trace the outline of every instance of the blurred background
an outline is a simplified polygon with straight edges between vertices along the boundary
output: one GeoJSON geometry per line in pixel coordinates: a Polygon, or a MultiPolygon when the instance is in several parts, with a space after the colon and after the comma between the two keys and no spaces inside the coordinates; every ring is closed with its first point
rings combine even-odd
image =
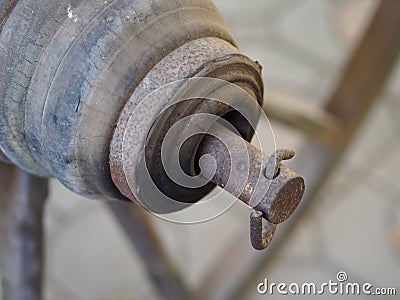
{"type": "MultiPolygon", "coordinates": [[[[371,108],[359,130],[327,179],[293,223],[289,234],[283,234],[285,229],[278,227],[281,234],[272,243],[269,255],[252,250],[248,236],[248,208],[239,203],[217,219],[198,225],[177,225],[152,217],[170,256],[189,286],[197,290],[207,299],[276,299],[285,296],[257,294],[257,285],[266,278],[273,282],[324,282],[335,279],[338,271],[345,271],[352,282],[369,282],[378,287],[395,287],[400,294],[400,186],[399,182],[400,152],[400,64],[397,63],[378,98],[371,108]]],[[[215,0],[242,52],[262,63],[266,90],[266,112],[270,106],[273,115],[280,103],[302,111],[322,107],[330,98],[344,73],[346,64],[355,50],[379,4],[378,0],[215,0]]],[[[46,299],[69,300],[158,299],[151,282],[147,277],[141,259],[131,247],[124,234],[103,202],[84,199],[68,191],[57,182],[51,181],[51,194],[46,213],[46,299]]],[[[278,147],[301,150],[310,143],[305,133],[271,117],[271,121],[278,147]]],[[[271,147],[271,141],[263,140],[262,132],[269,130],[267,124],[260,124],[258,131],[264,149],[271,147]]],[[[306,185],[312,180],[295,160],[290,165],[305,177],[306,185]]],[[[316,157],[311,163],[318,165],[321,161],[316,157]]],[[[329,299],[336,296],[324,295],[321,299],[329,299]]]]}

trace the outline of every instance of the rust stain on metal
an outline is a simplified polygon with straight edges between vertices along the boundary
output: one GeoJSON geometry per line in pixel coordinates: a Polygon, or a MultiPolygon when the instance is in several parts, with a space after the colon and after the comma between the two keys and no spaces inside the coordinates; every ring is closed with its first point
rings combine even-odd
{"type": "Polygon", "coordinates": [[[236,196],[241,191],[239,198],[242,202],[255,208],[263,213],[264,218],[275,224],[283,223],[294,211],[301,199],[304,191],[304,181],[302,177],[288,168],[280,164],[279,158],[286,157],[280,154],[288,154],[291,158],[294,152],[285,150],[279,154],[269,157],[256,147],[245,141],[239,136],[227,129],[221,128],[222,134],[227,135],[228,139],[235,141],[236,147],[232,147],[228,150],[225,146],[218,138],[208,135],[204,139],[198,150],[198,156],[210,155],[215,158],[218,168],[212,180],[215,184],[225,189],[230,193],[236,196]],[[243,183],[238,181],[237,178],[230,178],[231,168],[236,168],[240,170],[242,162],[238,161],[231,162],[231,153],[238,151],[243,151],[242,144],[245,143],[249,159],[249,173],[245,187],[242,188],[243,183]],[[271,179],[267,178],[264,174],[266,168],[272,169],[273,173],[278,173],[271,179]],[[229,190],[226,189],[228,180],[234,183],[229,190]],[[280,167],[275,171],[274,167],[276,165],[280,167]]]}
{"type": "Polygon", "coordinates": [[[269,222],[263,219],[263,214],[259,211],[252,211],[250,217],[250,237],[253,248],[257,250],[262,250],[266,248],[270,243],[275,233],[277,225],[269,222]]]}
{"type": "MultiPolygon", "coordinates": [[[[168,55],[156,65],[136,89],[131,97],[126,104],[120,116],[110,147],[110,165],[111,175],[114,182],[123,195],[135,202],[137,202],[128,184],[126,176],[123,170],[123,149],[124,136],[129,133],[125,131],[130,115],[140,102],[151,92],[164,85],[183,78],[188,78],[192,76],[205,64],[214,59],[233,53],[238,53],[237,49],[227,42],[218,38],[202,38],[185,44],[168,55]]],[[[150,128],[143,128],[147,132],[150,128]]],[[[144,119],[148,115],[143,115],[144,119]]],[[[136,125],[141,127],[141,124],[136,125]]]]}
{"type": "MultiPolygon", "coordinates": [[[[254,248],[263,249],[269,244],[275,231],[276,225],[286,220],[294,211],[298,205],[304,192],[304,181],[301,176],[281,164],[281,160],[293,158],[294,152],[290,150],[279,150],[269,157],[260,150],[244,140],[238,135],[225,128],[220,130],[231,142],[228,149],[219,139],[208,135],[204,136],[198,148],[188,149],[183,156],[186,161],[193,157],[196,162],[201,156],[208,154],[215,158],[217,165],[216,173],[211,175],[212,182],[238,198],[256,211],[252,216],[250,224],[252,229],[251,238],[254,248]],[[232,175],[232,169],[241,172],[248,169],[248,176],[245,181],[232,175]],[[244,144],[249,161],[239,159],[244,144]],[[230,156],[232,152],[238,154],[239,160],[231,161],[230,156]],[[228,179],[230,183],[227,187],[228,179]]],[[[143,145],[147,141],[134,135],[129,131],[131,115],[135,114],[135,122],[134,126],[138,135],[143,136],[151,130],[140,120],[146,120],[157,108],[147,105],[142,101],[152,92],[165,85],[174,81],[195,76],[208,76],[207,71],[198,73],[205,65],[211,62],[216,62],[223,58],[239,54],[238,50],[228,43],[218,38],[205,38],[189,42],[169,54],[152,69],[135,90],[133,94],[126,104],[119,118],[110,147],[110,168],[113,181],[122,194],[136,203],[141,204],[135,197],[135,186],[129,185],[128,175],[124,169],[124,157],[135,160],[141,155],[130,149],[139,149],[138,144],[143,145]],[[135,110],[141,103],[140,116],[135,110]]],[[[154,175],[153,179],[158,180],[165,185],[165,176],[162,164],[157,157],[159,139],[163,138],[162,132],[166,126],[170,126],[190,111],[222,114],[228,109],[221,104],[207,103],[202,105],[184,104],[171,110],[168,117],[163,116],[161,121],[168,124],[161,124],[160,133],[153,134],[156,140],[152,140],[150,145],[144,145],[151,155],[150,170],[154,175]],[[197,107],[191,109],[190,105],[197,107]]],[[[230,72],[239,74],[237,69],[227,68],[222,76],[217,70],[212,76],[228,79],[230,75],[225,74],[230,72]]],[[[255,99],[260,98],[256,91],[247,91],[253,94],[255,99]]],[[[245,135],[247,140],[252,135],[245,135]]]]}
{"type": "MultiPolygon", "coordinates": [[[[217,166],[217,170],[212,179],[214,183],[240,199],[241,201],[255,209],[255,213],[251,214],[251,239],[253,247],[258,250],[263,249],[268,245],[275,231],[275,225],[283,222],[288,219],[298,206],[301,200],[305,190],[304,179],[298,174],[281,164],[282,160],[289,159],[294,156],[294,151],[285,149],[276,151],[269,157],[259,149],[244,140],[239,136],[224,127],[220,126],[218,130],[235,145],[228,150],[222,142],[222,141],[215,137],[210,135],[205,136],[198,150],[198,156],[210,155],[216,160],[217,166]],[[231,176],[232,169],[235,168],[241,170],[243,161],[232,161],[232,154],[236,151],[241,151],[241,156],[243,157],[248,154],[249,162],[249,171],[247,182],[244,186],[240,179],[231,176]],[[263,229],[261,215],[267,223],[267,229],[263,229]],[[243,153],[243,143],[245,143],[247,153],[243,153]]],[[[210,165],[204,167],[212,169],[210,165]]]]}

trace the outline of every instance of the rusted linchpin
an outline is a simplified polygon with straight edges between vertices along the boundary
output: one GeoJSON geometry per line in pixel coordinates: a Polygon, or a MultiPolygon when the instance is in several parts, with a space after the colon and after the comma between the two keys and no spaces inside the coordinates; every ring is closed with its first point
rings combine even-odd
{"type": "MultiPolygon", "coordinates": [[[[263,212],[255,210],[253,210],[250,215],[250,237],[252,246],[257,250],[262,250],[266,248],[270,243],[273,237],[276,230],[277,225],[272,223],[267,220],[263,218],[263,212]]],[[[268,160],[265,170],[264,174],[267,179],[272,180],[278,176],[282,161],[290,159],[294,157],[295,153],[293,150],[285,149],[278,149],[272,154],[268,160]]]]}
{"type": "MultiPolygon", "coordinates": [[[[262,218],[272,224],[279,224],[288,219],[300,202],[304,192],[304,179],[297,173],[283,165],[281,161],[294,157],[294,151],[285,149],[277,150],[269,157],[259,149],[246,141],[232,131],[221,125],[214,130],[218,133],[218,137],[211,135],[205,135],[197,151],[197,158],[207,155],[215,158],[211,160],[203,159],[201,167],[204,176],[211,179],[211,181],[236,197],[256,211],[261,213],[262,218]],[[248,174],[237,175],[248,163],[248,174]],[[229,141],[229,147],[222,142],[229,141]]],[[[253,218],[254,222],[251,230],[252,242],[256,249],[264,249],[273,235],[273,231],[267,229],[263,234],[262,220],[255,217],[261,214],[257,213],[253,218]]]]}
{"type": "Polygon", "coordinates": [[[266,248],[271,242],[275,232],[277,225],[269,222],[263,218],[263,213],[259,211],[253,210],[250,216],[250,231],[251,243],[253,247],[257,250],[262,250],[266,248]]]}
{"type": "Polygon", "coordinates": [[[273,153],[268,160],[268,162],[265,171],[265,177],[268,179],[272,180],[278,175],[282,160],[288,160],[294,157],[295,153],[295,151],[288,149],[279,149],[273,152],[273,153]]]}

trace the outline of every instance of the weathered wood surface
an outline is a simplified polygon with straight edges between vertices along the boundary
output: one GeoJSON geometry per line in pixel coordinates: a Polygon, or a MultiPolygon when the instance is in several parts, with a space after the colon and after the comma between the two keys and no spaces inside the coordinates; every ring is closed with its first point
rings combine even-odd
{"type": "MultiPolygon", "coordinates": [[[[112,182],[109,167],[109,144],[120,112],[135,88],[148,72],[166,55],[186,42],[205,37],[217,37],[234,44],[216,7],[208,0],[151,1],[116,0],[112,1],[82,0],[69,1],[25,0],[18,3],[7,11],[8,17],[2,28],[0,39],[0,69],[5,71],[0,73],[0,139],[2,148],[7,156],[20,167],[37,175],[58,178],[64,185],[78,193],[90,197],[105,195],[115,198],[122,197],[112,182]]],[[[8,4],[14,1],[1,1],[8,4]]]]}
{"type": "Polygon", "coordinates": [[[0,261],[3,297],[6,300],[41,300],[42,294],[43,256],[43,210],[48,191],[47,180],[33,176],[12,165],[0,163],[0,261]]]}

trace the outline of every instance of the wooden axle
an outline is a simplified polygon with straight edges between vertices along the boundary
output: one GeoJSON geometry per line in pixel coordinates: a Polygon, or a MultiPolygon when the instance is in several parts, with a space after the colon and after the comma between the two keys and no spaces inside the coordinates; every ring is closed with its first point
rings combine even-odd
{"type": "MultiPolygon", "coordinates": [[[[113,1],[81,0],[72,1],[60,0],[56,1],[38,0],[14,1],[0,0],[0,22],[1,26],[0,45],[0,147],[9,160],[28,172],[41,177],[55,177],[71,190],[87,197],[107,197],[125,200],[128,193],[110,170],[110,145],[116,149],[118,142],[111,144],[117,128],[121,128],[126,120],[126,115],[131,107],[137,105],[153,90],[171,81],[199,76],[217,78],[235,83],[247,91],[261,104],[263,96],[260,66],[240,53],[215,6],[208,0],[150,1],[117,0],[113,1]]],[[[247,139],[251,139],[252,131],[237,115],[229,114],[230,121],[242,127],[247,139]]],[[[229,112],[229,107],[214,105],[208,112],[223,115],[229,112]]],[[[187,195],[189,203],[205,195],[211,188],[207,187],[193,195],[187,195]]],[[[195,153],[188,150],[185,161],[192,161],[195,153]]],[[[165,124],[178,116],[173,115],[165,120],[165,124]]],[[[155,162],[151,168],[161,168],[155,162]]],[[[181,105],[181,112],[189,107],[181,105]]]]}

